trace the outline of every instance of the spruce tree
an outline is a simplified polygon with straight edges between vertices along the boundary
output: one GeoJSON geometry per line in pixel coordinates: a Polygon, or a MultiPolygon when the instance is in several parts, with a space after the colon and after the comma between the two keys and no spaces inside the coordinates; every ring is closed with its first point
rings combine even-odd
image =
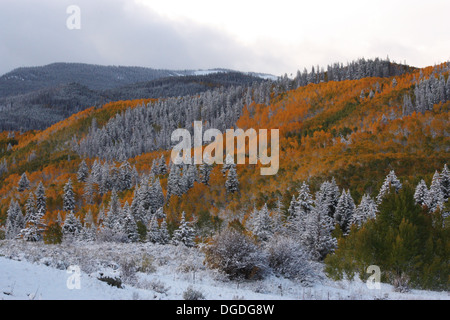
{"type": "Polygon", "coordinates": [[[434,212],[439,209],[444,209],[444,198],[445,200],[444,194],[442,191],[441,180],[439,172],[436,171],[433,177],[431,185],[427,195],[426,202],[427,205],[430,211],[430,212],[434,212]]]}
{"type": "Polygon", "coordinates": [[[248,222],[248,228],[259,241],[268,241],[272,237],[274,233],[272,227],[273,226],[269,211],[266,203],[261,210],[254,210],[253,213],[248,222]]]}
{"type": "Polygon", "coordinates": [[[397,177],[394,171],[392,170],[386,177],[384,182],[376,199],[378,204],[380,204],[383,200],[390,192],[390,188],[395,188],[395,191],[397,194],[402,187],[401,183],[397,177]]]}
{"type": "Polygon", "coordinates": [[[64,240],[68,241],[72,241],[77,240],[80,236],[82,229],[82,225],[78,218],[76,218],[72,210],[66,216],[62,229],[64,240]]]}
{"type": "Polygon", "coordinates": [[[164,200],[164,195],[161,184],[159,178],[156,178],[154,182],[152,184],[149,191],[149,207],[154,214],[159,208],[163,207],[165,199],[164,200]]]}
{"type": "Polygon", "coordinates": [[[236,170],[236,165],[231,165],[228,171],[227,179],[225,183],[225,186],[227,193],[232,194],[238,192],[239,192],[239,183],[236,170]]]}
{"type": "Polygon", "coordinates": [[[25,226],[25,220],[22,213],[20,206],[17,201],[11,199],[10,205],[7,212],[6,226],[5,239],[14,239],[18,236],[21,231],[25,226]]]}
{"type": "MultiPolygon", "coordinates": [[[[450,172],[447,166],[447,164],[445,164],[443,169],[440,175],[441,181],[441,186],[444,197],[444,202],[448,201],[448,200],[450,197],[450,172]]],[[[449,95],[449,100],[450,98],[450,93],[449,95]]]]}
{"type": "Polygon", "coordinates": [[[64,187],[63,204],[63,210],[67,212],[70,212],[75,210],[75,195],[73,189],[72,183],[70,177],[67,183],[66,183],[64,187]]]}
{"type": "Polygon", "coordinates": [[[195,245],[195,232],[194,228],[191,227],[191,223],[188,221],[186,221],[186,216],[185,212],[183,212],[181,217],[180,224],[177,230],[175,230],[174,235],[172,241],[175,245],[177,245],[181,243],[188,247],[194,247],[195,245]]]}
{"type": "Polygon", "coordinates": [[[17,189],[19,192],[23,192],[23,191],[31,189],[30,188],[30,182],[26,174],[27,173],[23,173],[19,181],[17,189]]]}
{"type": "Polygon", "coordinates": [[[156,219],[156,215],[153,215],[151,219],[150,218],[150,223],[148,227],[147,238],[148,241],[152,243],[160,243],[161,241],[161,233],[157,218],[156,219]]]}
{"type": "Polygon", "coordinates": [[[378,211],[376,202],[368,195],[364,195],[360,203],[356,208],[354,213],[350,220],[350,226],[354,225],[358,228],[365,224],[368,220],[376,218],[377,211],[378,211]]]}
{"type": "Polygon", "coordinates": [[[77,178],[79,182],[85,182],[89,175],[89,168],[86,163],[83,159],[79,166],[79,168],[77,174],[77,178]]]}
{"type": "Polygon", "coordinates": [[[346,234],[350,231],[350,222],[355,212],[355,204],[348,189],[347,193],[344,189],[341,196],[339,199],[336,209],[334,217],[334,222],[339,225],[343,233],[346,234]]]}
{"type": "Polygon", "coordinates": [[[33,192],[30,192],[29,196],[25,204],[25,221],[28,222],[31,216],[33,216],[36,212],[36,200],[34,195],[33,192]]]}
{"type": "Polygon", "coordinates": [[[38,186],[35,193],[36,197],[36,210],[40,215],[44,216],[46,213],[47,212],[46,199],[45,189],[43,185],[42,181],[41,181],[38,186]]]}
{"type": "Polygon", "coordinates": [[[123,221],[123,229],[125,234],[127,238],[127,242],[136,242],[139,240],[139,236],[136,222],[131,212],[130,206],[127,201],[122,209],[123,221]]]}
{"type": "Polygon", "coordinates": [[[428,188],[425,181],[422,179],[417,186],[415,190],[414,199],[416,204],[418,204],[421,206],[425,205],[427,200],[428,194],[428,188]]]}

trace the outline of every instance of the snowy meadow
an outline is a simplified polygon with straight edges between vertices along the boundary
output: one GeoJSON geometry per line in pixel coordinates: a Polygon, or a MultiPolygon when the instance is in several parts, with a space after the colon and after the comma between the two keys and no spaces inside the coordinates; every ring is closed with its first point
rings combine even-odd
{"type": "Polygon", "coordinates": [[[1,241],[0,249],[0,299],[5,300],[197,300],[378,300],[450,300],[449,292],[439,292],[412,290],[407,293],[397,293],[391,285],[381,284],[381,290],[371,290],[359,279],[334,282],[326,277],[321,264],[314,265],[314,275],[307,281],[292,280],[270,273],[258,280],[229,279],[224,273],[208,268],[205,264],[205,255],[201,248],[189,248],[182,245],[178,246],[153,244],[83,243],[56,245],[48,245],[18,241],[1,241]],[[79,273],[73,272],[74,266],[78,267],[79,273]]]}

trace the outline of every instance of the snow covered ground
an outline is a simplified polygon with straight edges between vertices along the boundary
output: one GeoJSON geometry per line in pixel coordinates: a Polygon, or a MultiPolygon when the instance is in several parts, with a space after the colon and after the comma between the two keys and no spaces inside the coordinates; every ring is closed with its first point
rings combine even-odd
{"type": "Polygon", "coordinates": [[[307,287],[293,281],[272,276],[260,281],[240,282],[229,281],[220,273],[207,269],[203,264],[203,254],[197,249],[189,249],[185,247],[163,246],[148,244],[85,244],[69,246],[48,246],[18,242],[0,242],[0,299],[8,300],[31,299],[54,300],[127,300],[135,299],[156,300],[182,300],[184,291],[190,287],[200,292],[208,300],[234,300],[238,299],[253,300],[325,300],[329,299],[348,300],[369,300],[378,299],[411,300],[421,299],[432,300],[450,300],[449,292],[435,292],[414,290],[408,293],[395,293],[391,285],[381,284],[381,290],[371,290],[360,280],[335,282],[325,278],[322,274],[318,276],[316,282],[307,287]],[[120,277],[123,281],[122,288],[115,287],[97,279],[106,276],[113,278],[120,277]]]}

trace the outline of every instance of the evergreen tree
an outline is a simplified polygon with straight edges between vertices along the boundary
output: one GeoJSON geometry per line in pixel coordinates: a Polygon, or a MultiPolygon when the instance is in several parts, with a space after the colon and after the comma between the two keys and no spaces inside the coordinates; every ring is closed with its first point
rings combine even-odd
{"type": "Polygon", "coordinates": [[[81,232],[80,239],[87,242],[94,242],[96,239],[96,224],[95,226],[93,215],[91,210],[89,209],[88,213],[86,215],[83,226],[81,232]]]}
{"type": "Polygon", "coordinates": [[[336,209],[334,217],[334,222],[339,225],[343,233],[346,234],[350,231],[350,223],[353,216],[355,212],[355,204],[353,199],[348,189],[347,193],[344,189],[341,196],[339,199],[336,209]]]}
{"type": "Polygon", "coordinates": [[[288,210],[289,218],[289,223],[296,233],[300,235],[304,233],[306,226],[306,219],[307,217],[313,209],[314,201],[310,192],[309,185],[304,181],[299,191],[299,194],[297,198],[293,197],[288,210]]]}
{"type": "Polygon", "coordinates": [[[178,165],[172,164],[170,170],[168,179],[167,192],[167,201],[169,200],[172,195],[181,196],[183,193],[182,183],[181,182],[180,169],[178,165]]]}
{"type": "Polygon", "coordinates": [[[148,229],[147,236],[147,240],[152,243],[161,243],[161,233],[157,218],[156,219],[156,215],[153,215],[151,219],[150,218],[150,223],[148,229]]]}
{"type": "Polygon", "coordinates": [[[156,178],[154,182],[152,184],[149,191],[150,198],[149,199],[149,209],[150,207],[152,213],[154,213],[160,208],[164,206],[164,195],[161,184],[159,178],[156,178]]]}
{"type": "Polygon", "coordinates": [[[135,221],[133,216],[132,216],[130,207],[128,203],[129,202],[126,202],[122,210],[123,210],[122,214],[123,216],[124,222],[123,220],[124,225],[123,228],[128,240],[127,242],[136,242],[139,240],[139,236],[136,221],[135,221]]]}
{"type": "Polygon", "coordinates": [[[272,237],[274,233],[272,227],[273,226],[269,211],[266,203],[261,210],[254,210],[248,222],[248,228],[259,241],[268,241],[272,237]]]}
{"type": "Polygon", "coordinates": [[[87,204],[92,204],[94,203],[95,189],[95,183],[93,175],[89,174],[85,180],[84,191],[84,192],[83,196],[87,204]]]}
{"type": "Polygon", "coordinates": [[[167,174],[168,170],[167,169],[166,161],[164,155],[161,155],[161,157],[158,164],[158,173],[159,175],[163,175],[167,174]]]}
{"type": "Polygon", "coordinates": [[[354,225],[358,228],[365,224],[368,220],[377,218],[376,217],[377,211],[377,205],[375,201],[368,195],[364,195],[360,203],[355,210],[355,211],[350,221],[350,226],[354,225]]]}
{"type": "Polygon", "coordinates": [[[324,197],[323,190],[316,193],[315,205],[311,213],[307,216],[305,230],[304,234],[302,236],[302,241],[312,257],[318,260],[323,260],[329,253],[333,252],[337,245],[337,240],[333,237],[332,232],[334,229],[333,219],[329,215],[329,208],[328,201],[323,201],[328,197],[324,197]]]}
{"type": "Polygon", "coordinates": [[[422,179],[416,187],[414,197],[415,203],[421,206],[426,205],[428,194],[428,188],[425,181],[422,179]]]}
{"type": "Polygon", "coordinates": [[[202,183],[206,185],[209,185],[210,176],[212,169],[212,165],[211,165],[206,162],[209,162],[209,157],[210,156],[206,155],[199,167],[200,181],[202,183]]]}
{"type": "Polygon", "coordinates": [[[227,179],[225,183],[225,186],[227,193],[231,194],[234,193],[239,192],[239,183],[237,175],[236,166],[237,165],[231,165],[228,171],[227,179]]]}
{"type": "MultiPolygon", "coordinates": [[[[443,169],[440,175],[441,181],[441,186],[444,197],[444,202],[447,202],[450,197],[450,172],[447,166],[447,164],[445,164],[443,169]]],[[[450,98],[450,92],[449,94],[449,100],[450,98]]]]}
{"type": "Polygon", "coordinates": [[[112,230],[118,229],[118,225],[120,225],[120,209],[121,211],[119,200],[117,194],[117,193],[114,188],[112,192],[111,191],[111,196],[109,204],[109,208],[107,214],[107,215],[104,221],[104,226],[109,229],[112,230]]]}
{"type": "Polygon", "coordinates": [[[36,197],[36,212],[43,216],[45,215],[47,211],[46,200],[45,188],[44,187],[42,181],[41,181],[38,186],[35,193],[36,197]]]}
{"type": "Polygon", "coordinates": [[[79,168],[77,174],[77,178],[79,182],[85,182],[89,175],[89,168],[86,163],[83,159],[79,166],[79,168]]]}
{"type": "Polygon", "coordinates": [[[20,206],[17,201],[11,199],[10,205],[7,212],[6,226],[5,239],[14,239],[18,236],[21,231],[25,226],[25,220],[22,213],[20,206]]]}
{"type": "Polygon", "coordinates": [[[132,170],[131,166],[128,161],[124,161],[121,165],[119,169],[118,178],[118,182],[117,186],[121,191],[131,189],[132,185],[132,170]]]}
{"type": "MultiPolygon", "coordinates": [[[[160,225],[160,241],[159,243],[164,245],[169,243],[171,239],[170,236],[167,225],[166,217],[164,215],[164,217],[160,225]]],[[[162,211],[162,208],[161,209],[162,211]]]]}
{"type": "Polygon", "coordinates": [[[191,227],[191,223],[187,221],[186,222],[185,212],[183,212],[181,218],[180,224],[178,229],[174,231],[174,235],[172,241],[175,245],[177,245],[181,243],[188,247],[194,247],[195,245],[195,230],[191,227]]]}
{"type": "Polygon", "coordinates": [[[28,222],[31,216],[35,215],[36,211],[36,200],[34,195],[33,192],[30,192],[29,196],[25,204],[25,221],[28,222]]]}
{"type": "Polygon", "coordinates": [[[430,211],[430,212],[434,212],[439,209],[444,209],[444,194],[442,191],[441,180],[439,172],[436,171],[433,177],[431,185],[429,190],[427,194],[426,203],[430,211]]]}
{"type": "Polygon", "coordinates": [[[30,182],[26,174],[27,173],[23,173],[19,181],[17,190],[20,192],[31,189],[30,188],[30,182]]]}
{"type": "Polygon", "coordinates": [[[66,183],[64,187],[63,204],[63,210],[67,212],[70,212],[75,210],[75,195],[73,189],[72,183],[70,177],[67,183],[66,183]]]}
{"type": "Polygon", "coordinates": [[[82,229],[82,225],[78,218],[76,218],[72,210],[66,216],[62,229],[63,235],[64,240],[68,241],[72,241],[77,240],[80,236],[82,229]]]}
{"type": "Polygon", "coordinates": [[[401,183],[398,179],[394,171],[392,170],[386,177],[384,182],[376,199],[378,204],[380,204],[385,197],[389,194],[391,188],[394,187],[397,194],[402,187],[401,183]]]}

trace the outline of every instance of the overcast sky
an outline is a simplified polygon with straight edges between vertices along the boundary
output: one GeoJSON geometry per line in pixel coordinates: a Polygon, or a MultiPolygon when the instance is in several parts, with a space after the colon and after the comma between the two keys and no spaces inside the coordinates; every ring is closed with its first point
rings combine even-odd
{"type": "Polygon", "coordinates": [[[294,73],[298,70],[318,64],[322,66],[335,62],[345,62],[362,57],[371,58],[388,56],[393,60],[421,67],[450,60],[450,0],[379,0],[375,1],[357,0],[317,0],[313,1],[287,0],[266,1],[262,0],[41,0],[0,0],[0,75],[18,67],[43,65],[55,62],[77,62],[110,65],[139,66],[169,69],[204,69],[220,67],[246,71],[265,72],[277,75],[294,73]],[[80,7],[81,29],[69,30],[66,22],[70,15],[66,11],[71,4],[80,7]]]}

